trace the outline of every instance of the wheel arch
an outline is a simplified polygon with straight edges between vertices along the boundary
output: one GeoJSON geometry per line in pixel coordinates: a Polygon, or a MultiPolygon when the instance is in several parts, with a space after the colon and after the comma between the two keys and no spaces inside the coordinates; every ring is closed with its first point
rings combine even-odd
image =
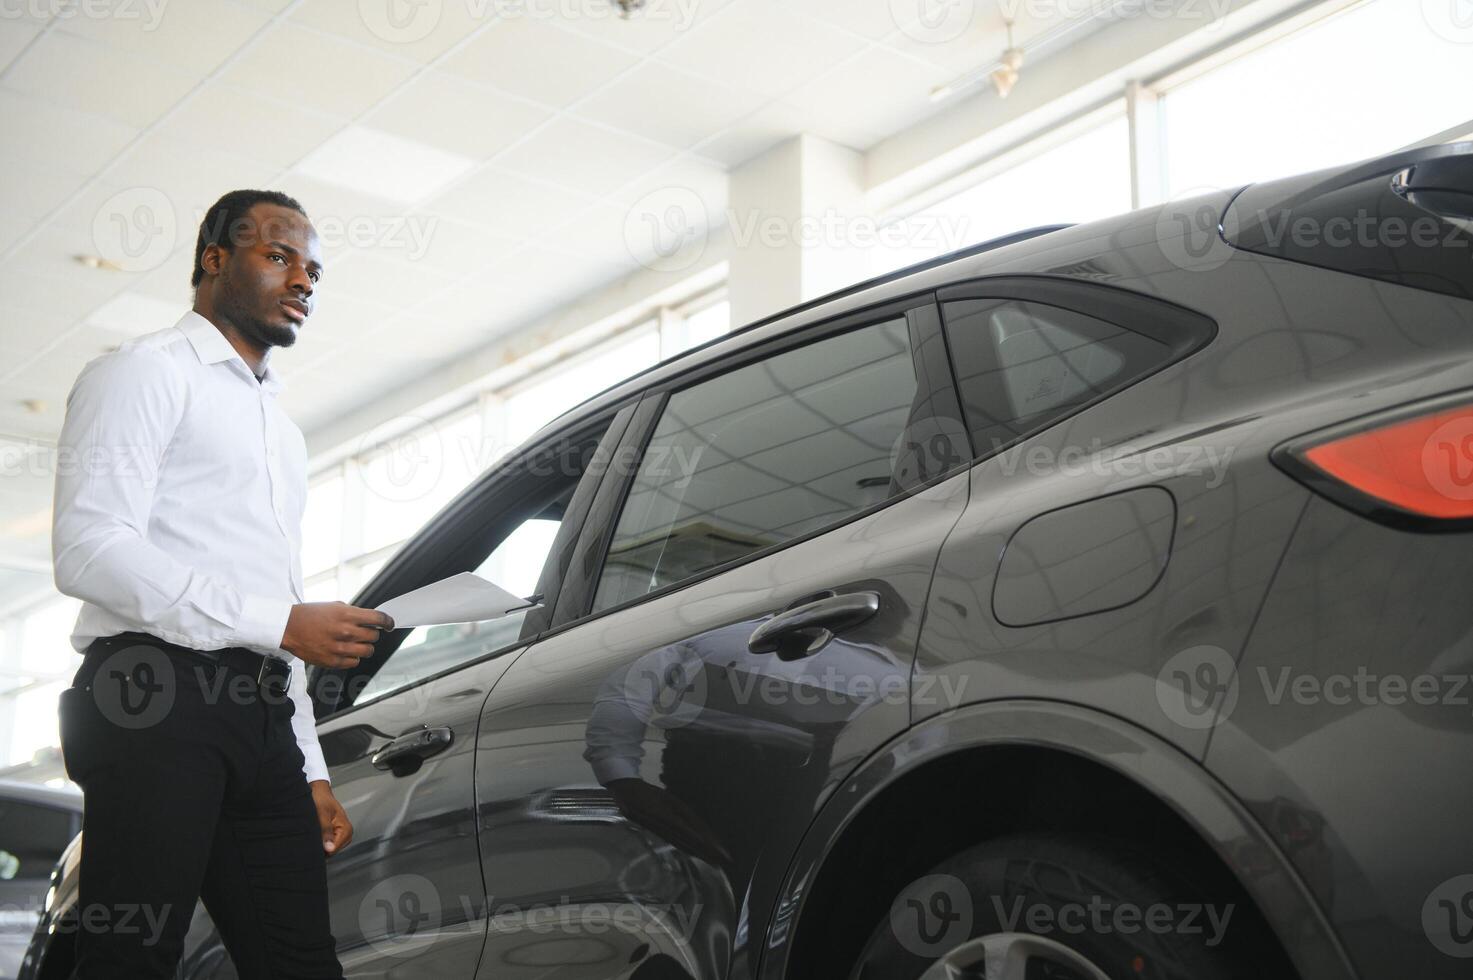
{"type": "Polygon", "coordinates": [[[1002,833],[1029,828],[1027,821],[1060,808],[1074,816],[1062,829],[1101,831],[1172,852],[1233,900],[1243,899],[1267,922],[1278,953],[1302,980],[1345,980],[1356,975],[1329,924],[1284,856],[1238,801],[1192,759],[1154,735],[1116,717],[1058,701],[1020,700],[977,704],[928,719],[873,753],[823,804],[790,863],[768,932],[757,976],[761,980],[842,978],[899,888],[957,850],[1002,833]],[[1008,789],[980,809],[967,809],[975,794],[1002,785],[1008,789]]]}

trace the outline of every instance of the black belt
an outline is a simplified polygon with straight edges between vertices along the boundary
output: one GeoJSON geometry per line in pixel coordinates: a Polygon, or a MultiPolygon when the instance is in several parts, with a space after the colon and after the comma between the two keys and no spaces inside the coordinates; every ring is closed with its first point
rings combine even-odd
{"type": "Polygon", "coordinates": [[[279,657],[257,653],[241,647],[232,647],[214,650],[199,650],[167,642],[149,634],[138,632],[125,632],[101,639],[111,643],[122,642],[153,646],[203,658],[251,678],[257,686],[276,696],[288,694],[291,670],[290,664],[279,657]]]}

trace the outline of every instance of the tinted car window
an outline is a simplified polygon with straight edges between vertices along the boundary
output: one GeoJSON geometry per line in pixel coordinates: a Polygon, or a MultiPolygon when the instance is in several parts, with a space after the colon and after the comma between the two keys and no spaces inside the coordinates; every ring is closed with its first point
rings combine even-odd
{"type": "Polygon", "coordinates": [[[897,318],[787,351],[672,394],[655,428],[619,518],[596,592],[594,609],[616,605],[753,552],[833,524],[892,495],[896,460],[918,387],[905,318],[897,318]]]}
{"type": "Polygon", "coordinates": [[[29,879],[45,879],[73,835],[74,815],[68,810],[10,800],[0,800],[0,880],[29,879]]]}
{"type": "Polygon", "coordinates": [[[1058,307],[1016,300],[980,299],[949,302],[944,305],[945,327],[954,362],[963,409],[978,454],[985,456],[1071,412],[1102,395],[1150,371],[1171,358],[1172,350],[1167,344],[1100,319],[1058,307]]]}

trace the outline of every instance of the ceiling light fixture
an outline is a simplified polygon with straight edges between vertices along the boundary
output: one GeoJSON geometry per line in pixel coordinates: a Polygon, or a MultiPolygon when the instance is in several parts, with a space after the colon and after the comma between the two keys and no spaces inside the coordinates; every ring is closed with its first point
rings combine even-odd
{"type": "Polygon", "coordinates": [[[930,97],[933,102],[938,102],[990,80],[999,96],[1005,99],[1016,83],[1027,52],[1047,54],[1061,46],[1068,36],[1097,22],[1113,19],[1130,11],[1126,9],[1138,4],[1140,0],[1098,0],[1087,5],[1087,12],[1080,16],[1056,22],[1053,26],[1032,36],[1025,45],[1014,44],[1011,18],[1004,16],[1007,33],[1007,47],[997,59],[979,67],[947,83],[938,85],[931,90],[930,97]]]}
{"type": "Polygon", "coordinates": [[[610,0],[618,6],[621,18],[626,19],[630,19],[635,13],[646,5],[647,0],[610,0]]]}
{"type": "Polygon", "coordinates": [[[73,256],[75,261],[89,268],[110,271],[125,271],[119,264],[103,257],[90,254],[77,254],[73,256]]]}

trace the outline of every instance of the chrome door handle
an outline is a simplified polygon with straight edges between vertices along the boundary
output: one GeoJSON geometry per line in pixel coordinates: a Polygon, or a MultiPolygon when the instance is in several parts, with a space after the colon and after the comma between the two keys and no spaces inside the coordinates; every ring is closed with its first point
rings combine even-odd
{"type": "Polygon", "coordinates": [[[748,650],[755,654],[776,653],[781,660],[793,660],[812,655],[824,647],[836,634],[865,622],[878,612],[881,602],[879,594],[871,590],[824,597],[782,612],[757,627],[748,639],[748,650]]]}
{"type": "Polygon", "coordinates": [[[396,770],[411,765],[417,766],[417,762],[442,752],[453,743],[453,730],[448,727],[429,728],[425,727],[400,736],[387,743],[372,755],[371,762],[374,767],[381,770],[396,770]]]}

